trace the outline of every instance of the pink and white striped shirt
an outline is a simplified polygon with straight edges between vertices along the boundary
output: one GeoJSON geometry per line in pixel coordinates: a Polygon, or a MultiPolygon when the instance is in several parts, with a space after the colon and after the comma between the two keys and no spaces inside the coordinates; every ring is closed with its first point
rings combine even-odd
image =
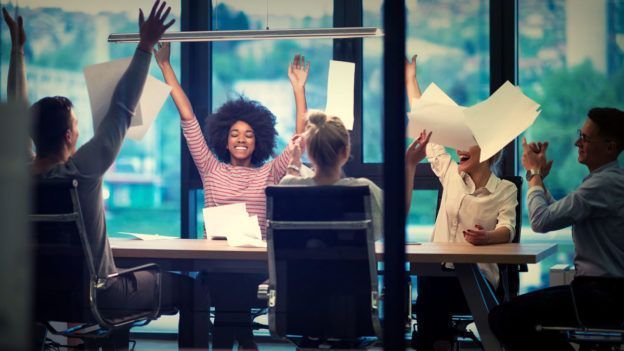
{"type": "Polygon", "coordinates": [[[181,120],[181,126],[191,154],[202,180],[204,192],[204,206],[211,207],[244,202],[250,216],[257,215],[264,240],[266,236],[266,201],[265,190],[267,186],[278,184],[285,175],[291,158],[291,153],[288,147],[276,158],[257,168],[236,166],[221,162],[209,149],[196,118],[189,121],[181,120]]]}

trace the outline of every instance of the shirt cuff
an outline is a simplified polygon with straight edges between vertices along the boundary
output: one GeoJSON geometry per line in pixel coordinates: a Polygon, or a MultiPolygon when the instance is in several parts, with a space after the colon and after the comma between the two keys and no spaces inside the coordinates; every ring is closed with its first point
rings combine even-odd
{"type": "Polygon", "coordinates": [[[539,186],[535,185],[537,186],[532,186],[528,189],[527,193],[527,197],[534,192],[540,192],[545,193],[545,189],[541,186],[539,186]]]}

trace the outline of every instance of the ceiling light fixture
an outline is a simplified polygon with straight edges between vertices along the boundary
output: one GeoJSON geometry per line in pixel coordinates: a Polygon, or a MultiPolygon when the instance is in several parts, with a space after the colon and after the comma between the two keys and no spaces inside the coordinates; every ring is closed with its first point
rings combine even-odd
{"type": "MultiPolygon", "coordinates": [[[[355,38],[378,37],[383,36],[383,30],[373,27],[339,27],[337,28],[299,29],[237,30],[225,31],[193,31],[171,32],[164,33],[160,40],[162,42],[199,42],[222,41],[259,40],[311,39],[334,39],[355,38]]],[[[138,33],[120,33],[109,35],[108,42],[126,43],[139,42],[140,37],[138,33]]]]}

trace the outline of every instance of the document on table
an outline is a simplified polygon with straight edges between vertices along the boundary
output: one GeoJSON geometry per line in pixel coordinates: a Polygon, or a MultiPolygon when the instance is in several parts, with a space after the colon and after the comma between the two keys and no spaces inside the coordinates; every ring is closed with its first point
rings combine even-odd
{"type": "MultiPolygon", "coordinates": [[[[94,131],[96,130],[110,108],[112,97],[117,84],[129,66],[132,58],[131,57],[84,67],[84,73],[88,91],[93,119],[93,125],[94,131]]],[[[171,91],[171,87],[155,78],[148,75],[134,115],[131,121],[127,136],[132,139],[137,140],[141,140],[150,128],[171,91]]]]}
{"type": "Polygon", "coordinates": [[[206,234],[208,238],[215,239],[226,238],[230,246],[245,247],[266,247],[266,243],[262,241],[261,233],[257,216],[249,216],[245,203],[237,203],[233,204],[203,208],[203,212],[206,234]]]}
{"type": "Polygon", "coordinates": [[[468,108],[459,106],[438,87],[433,83],[427,88],[420,99],[411,102],[411,109],[409,113],[408,136],[416,138],[423,129],[433,132],[431,141],[445,146],[465,150],[474,145],[480,146],[481,150],[480,161],[487,160],[513,140],[531,125],[540,113],[540,105],[523,94],[521,89],[506,81],[497,91],[484,101],[468,108]]]}
{"type": "Polygon", "coordinates": [[[327,99],[325,113],[329,116],[335,116],[340,118],[348,130],[352,130],[354,122],[354,91],[355,63],[332,60],[330,61],[328,73],[327,94],[327,99]]]}
{"type": "Polygon", "coordinates": [[[131,235],[140,240],[150,241],[153,240],[165,240],[176,239],[176,237],[164,235],[154,234],[142,234],[130,232],[118,232],[121,234],[131,235]]]}

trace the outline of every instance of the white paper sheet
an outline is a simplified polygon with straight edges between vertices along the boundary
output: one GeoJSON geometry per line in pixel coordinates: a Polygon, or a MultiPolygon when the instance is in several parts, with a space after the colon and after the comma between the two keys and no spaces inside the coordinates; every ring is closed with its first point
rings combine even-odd
{"type": "Polygon", "coordinates": [[[143,234],[128,232],[119,232],[119,233],[133,236],[138,239],[143,240],[149,241],[150,240],[165,240],[176,239],[175,237],[156,234],[143,234]]]}
{"type": "Polygon", "coordinates": [[[245,203],[236,203],[227,205],[203,208],[203,215],[206,233],[207,237],[210,238],[214,236],[226,236],[240,228],[241,221],[245,221],[244,223],[246,226],[248,215],[245,203]]]}
{"type": "MultiPolygon", "coordinates": [[[[93,65],[85,67],[84,71],[91,107],[94,131],[99,125],[110,108],[111,99],[117,84],[127,69],[130,63],[132,58],[126,58],[93,65]]],[[[171,87],[155,78],[151,76],[148,76],[141,96],[127,134],[129,138],[136,140],[141,140],[152,124],[170,93],[171,87]]]]}
{"type": "Polygon", "coordinates": [[[330,116],[336,116],[340,118],[348,130],[352,130],[354,122],[354,87],[355,63],[332,60],[330,60],[328,75],[327,98],[325,113],[330,116]]]}
{"type": "Polygon", "coordinates": [[[266,242],[263,241],[261,233],[257,216],[256,215],[247,217],[246,221],[242,221],[239,230],[229,233],[227,236],[228,245],[235,247],[266,247],[266,242]]]}
{"type": "Polygon", "coordinates": [[[408,113],[409,121],[407,129],[409,137],[418,138],[421,131],[426,129],[428,132],[432,132],[431,142],[449,147],[463,150],[467,150],[472,146],[477,144],[472,134],[472,132],[465,123],[464,107],[458,105],[436,85],[433,83],[427,87],[420,99],[411,101],[411,112],[408,113]]]}
{"type": "Polygon", "coordinates": [[[507,81],[494,93],[488,99],[465,110],[466,123],[471,130],[481,149],[480,163],[488,159],[517,137],[533,123],[541,111],[540,105],[523,94],[520,89],[507,81]]]}
{"type": "Polygon", "coordinates": [[[465,150],[474,145],[479,145],[481,149],[480,163],[490,158],[529,127],[535,120],[540,112],[540,105],[523,94],[520,89],[509,82],[505,82],[494,94],[482,102],[467,108],[458,105],[436,85],[432,83],[425,91],[420,99],[411,102],[412,111],[409,113],[408,136],[416,138],[423,129],[433,132],[431,142],[454,148],[465,150]]]}

